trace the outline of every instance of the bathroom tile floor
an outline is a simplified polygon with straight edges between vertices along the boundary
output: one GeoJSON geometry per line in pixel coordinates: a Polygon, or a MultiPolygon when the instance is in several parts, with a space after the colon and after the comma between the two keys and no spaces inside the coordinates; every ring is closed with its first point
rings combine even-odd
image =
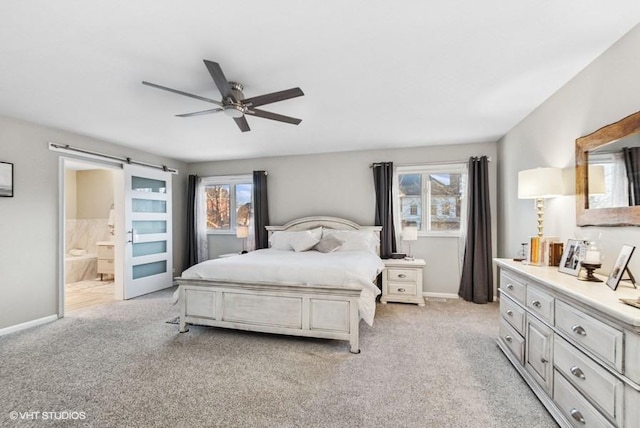
{"type": "Polygon", "coordinates": [[[116,302],[114,295],[114,282],[109,280],[101,281],[97,279],[95,280],[88,280],[65,284],[65,312],[100,304],[106,304],[116,302]]]}

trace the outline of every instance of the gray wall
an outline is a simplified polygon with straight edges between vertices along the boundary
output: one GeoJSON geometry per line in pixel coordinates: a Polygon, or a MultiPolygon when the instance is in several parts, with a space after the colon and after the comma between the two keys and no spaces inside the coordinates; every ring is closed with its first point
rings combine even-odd
{"type": "MultiPolygon", "coordinates": [[[[536,234],[536,218],[533,201],[517,199],[517,173],[521,170],[546,166],[574,168],[575,162],[575,139],[588,134],[607,124],[617,121],[640,109],[640,26],[637,26],[626,35],[513,129],[499,141],[499,156],[501,160],[498,173],[499,181],[498,188],[500,212],[499,255],[503,257],[511,257],[516,254],[520,242],[526,242],[526,237],[536,234]]],[[[640,245],[640,229],[631,227],[576,227],[575,196],[564,196],[548,200],[545,212],[545,234],[564,239],[585,236],[597,237],[602,232],[601,245],[605,252],[602,273],[608,274],[622,244],[640,245]]],[[[631,269],[640,273],[640,254],[636,254],[631,261],[631,269]]]]}
{"type": "MultiPolygon", "coordinates": [[[[375,199],[372,172],[369,166],[374,161],[392,161],[397,164],[415,164],[448,161],[467,161],[470,156],[488,155],[493,158],[490,167],[492,211],[497,212],[496,198],[497,144],[492,143],[439,146],[429,146],[405,149],[359,151],[312,155],[279,157],[189,164],[189,173],[206,176],[250,173],[254,170],[268,170],[268,189],[270,222],[277,226],[296,218],[315,215],[325,215],[343,217],[364,225],[373,225],[375,216],[375,199]]],[[[414,255],[427,261],[425,271],[423,288],[426,293],[457,295],[459,281],[458,251],[459,243],[457,238],[432,238],[422,237],[411,247],[414,255]]],[[[210,235],[210,257],[216,257],[220,254],[237,251],[241,248],[241,242],[233,236],[210,235]]],[[[494,217],[494,244],[496,226],[494,217]]],[[[407,250],[401,246],[399,250],[407,250]]]]}
{"type": "Polygon", "coordinates": [[[0,116],[0,160],[14,163],[14,198],[0,198],[0,329],[57,314],[58,309],[59,211],[59,200],[58,183],[60,153],[48,150],[48,141],[67,144],[118,156],[127,156],[148,162],[164,164],[180,170],[181,174],[173,177],[174,231],[174,262],[177,273],[182,270],[184,251],[184,215],[186,180],[186,164],[74,134],[0,116]]]}

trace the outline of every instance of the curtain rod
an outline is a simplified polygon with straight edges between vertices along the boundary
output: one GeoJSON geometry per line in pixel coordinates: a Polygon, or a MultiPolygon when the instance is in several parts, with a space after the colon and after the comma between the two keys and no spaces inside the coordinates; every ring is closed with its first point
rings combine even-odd
{"type": "MultiPolygon", "coordinates": [[[[432,165],[449,164],[453,164],[468,163],[468,158],[467,160],[449,161],[426,162],[422,163],[412,163],[394,164],[394,166],[404,167],[409,166],[419,166],[432,165]]],[[[374,166],[378,166],[382,164],[381,162],[375,162],[370,165],[370,168],[373,168],[374,166]]],[[[482,156],[472,156],[472,158],[477,159],[482,156]]],[[[488,162],[492,161],[492,157],[488,157],[488,162]]]]}
{"type": "Polygon", "coordinates": [[[89,155],[93,157],[101,159],[114,160],[122,163],[139,165],[151,168],[160,169],[167,172],[171,172],[173,174],[177,174],[180,172],[176,169],[170,168],[165,165],[158,165],[132,159],[128,157],[120,157],[97,152],[71,146],[67,144],[57,144],[49,141],[49,149],[54,151],[67,152],[74,152],[89,155]]]}

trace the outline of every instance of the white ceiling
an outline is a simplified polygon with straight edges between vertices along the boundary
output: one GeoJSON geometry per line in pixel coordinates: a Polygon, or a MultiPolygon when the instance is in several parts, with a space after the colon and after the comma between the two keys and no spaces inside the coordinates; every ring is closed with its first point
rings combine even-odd
{"type": "Polygon", "coordinates": [[[133,1],[63,0],[6,0],[1,3],[0,26],[0,114],[59,128],[188,162],[336,151],[496,141],[640,21],[640,0],[353,0],[297,1],[137,0],[133,1]],[[211,104],[144,86],[143,80],[211,98],[221,99],[202,59],[219,62],[228,79],[244,83],[246,98],[298,86],[306,96],[260,107],[267,110],[303,119],[299,127],[249,116],[250,132],[242,133],[224,113],[180,119],[173,115],[211,108],[211,104]]]}

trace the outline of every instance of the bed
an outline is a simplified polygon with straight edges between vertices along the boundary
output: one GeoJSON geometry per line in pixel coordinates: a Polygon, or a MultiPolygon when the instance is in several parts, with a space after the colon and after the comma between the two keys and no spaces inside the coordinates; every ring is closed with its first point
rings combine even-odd
{"type": "Polygon", "coordinates": [[[348,220],[334,217],[306,217],[291,221],[283,226],[266,226],[270,236],[270,248],[236,256],[205,261],[186,270],[176,280],[179,285],[176,295],[180,313],[180,332],[188,331],[187,324],[193,324],[251,331],[349,341],[351,353],[359,353],[359,323],[362,318],[371,326],[375,312],[375,299],[379,292],[373,281],[385,267],[379,257],[379,239],[381,226],[361,226],[348,220]]]}

